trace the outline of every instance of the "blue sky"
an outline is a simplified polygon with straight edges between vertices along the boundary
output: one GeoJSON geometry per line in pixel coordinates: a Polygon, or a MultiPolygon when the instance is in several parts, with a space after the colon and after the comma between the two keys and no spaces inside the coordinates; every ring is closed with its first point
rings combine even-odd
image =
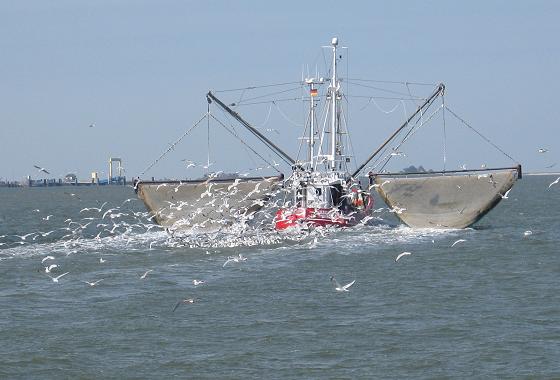
{"type": "MultiPolygon", "coordinates": [[[[559,128],[560,112],[558,105],[560,50],[558,46],[560,3],[552,1],[513,2],[505,1],[390,1],[359,1],[344,5],[334,1],[311,2],[205,1],[4,1],[0,2],[0,178],[20,179],[28,175],[39,176],[33,165],[45,166],[55,177],[71,172],[86,180],[94,170],[106,174],[108,157],[122,157],[128,177],[137,175],[206,112],[205,93],[210,89],[238,88],[258,84],[298,81],[306,64],[313,68],[324,46],[336,35],[348,49],[346,68],[350,77],[432,83],[444,82],[447,87],[446,103],[525,167],[526,171],[560,170],[559,128]],[[548,148],[548,153],[537,153],[538,148],[548,148]]],[[[189,175],[180,159],[201,160],[206,157],[205,134],[190,137],[144,176],[149,177],[184,177],[189,175]]],[[[397,125],[396,121],[371,123],[375,118],[365,115],[351,117],[350,130],[356,144],[356,160],[359,164],[397,125]]],[[[480,141],[463,141],[455,147],[449,146],[461,158],[449,164],[454,168],[461,161],[474,168],[483,162],[492,165],[511,164],[480,149],[480,141]]],[[[216,170],[248,167],[239,154],[240,147],[225,139],[210,148],[216,155],[216,170]]],[[[420,152],[441,151],[441,141],[432,136],[411,151],[411,162],[436,168],[437,164],[421,157],[420,152]]],[[[295,155],[298,135],[292,131],[273,136],[285,149],[295,155]]],[[[275,129],[287,128],[276,116],[275,129]]],[[[263,120],[266,115],[254,115],[254,120],[263,120]]]]}

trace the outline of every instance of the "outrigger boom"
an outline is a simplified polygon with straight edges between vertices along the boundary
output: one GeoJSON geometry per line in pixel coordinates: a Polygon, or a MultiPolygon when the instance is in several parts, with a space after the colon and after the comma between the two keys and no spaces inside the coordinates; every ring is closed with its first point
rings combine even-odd
{"type": "Polygon", "coordinates": [[[293,165],[296,161],[275,144],[253,127],[236,112],[234,111],[220,100],[210,91],[207,94],[207,99],[208,103],[215,102],[223,109],[227,112],[238,121],[273,151],[283,160],[290,165],[293,165]]]}
{"type": "Polygon", "coordinates": [[[409,125],[410,121],[419,113],[426,108],[430,106],[437,97],[444,94],[445,90],[445,85],[441,82],[436,89],[430,97],[401,125],[382,145],[369,156],[363,164],[359,166],[357,170],[352,174],[352,177],[356,177],[371,160],[388,144],[399,134],[399,132],[409,125]]]}

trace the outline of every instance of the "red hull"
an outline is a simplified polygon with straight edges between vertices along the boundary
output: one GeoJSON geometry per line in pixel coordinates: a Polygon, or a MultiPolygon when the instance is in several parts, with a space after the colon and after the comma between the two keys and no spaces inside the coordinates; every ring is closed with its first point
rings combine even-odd
{"type": "Polygon", "coordinates": [[[328,209],[303,208],[280,209],[277,212],[275,218],[275,228],[278,230],[283,230],[291,227],[307,225],[305,226],[322,227],[329,226],[344,227],[351,226],[356,224],[356,213],[352,216],[346,216],[337,209],[328,209]]]}

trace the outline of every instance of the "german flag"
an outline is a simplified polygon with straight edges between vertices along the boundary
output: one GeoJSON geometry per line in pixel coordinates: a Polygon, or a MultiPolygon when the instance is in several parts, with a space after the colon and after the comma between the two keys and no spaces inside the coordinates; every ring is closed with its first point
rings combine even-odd
{"type": "Polygon", "coordinates": [[[313,97],[317,96],[318,94],[318,90],[316,89],[311,89],[310,91],[310,95],[313,97]]]}

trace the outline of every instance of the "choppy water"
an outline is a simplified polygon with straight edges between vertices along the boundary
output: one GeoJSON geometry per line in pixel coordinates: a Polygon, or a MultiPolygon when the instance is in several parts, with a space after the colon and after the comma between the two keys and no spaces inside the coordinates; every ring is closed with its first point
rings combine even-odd
{"type": "Polygon", "coordinates": [[[0,189],[0,378],[299,378],[560,378],[560,254],[560,185],[547,189],[553,177],[527,177],[517,183],[508,198],[470,230],[415,230],[397,225],[389,215],[382,215],[386,222],[351,230],[286,236],[268,232],[183,239],[175,239],[146,221],[143,205],[134,199],[132,189],[119,187],[89,188],[0,189]],[[341,283],[357,280],[348,293],[335,292],[329,279],[334,273],[341,283]],[[53,283],[43,267],[57,263],[51,276],[69,273],[53,283]],[[229,256],[241,254],[248,260],[223,266],[229,256]],[[172,310],[177,301],[193,297],[196,302],[172,310]],[[412,253],[396,262],[394,258],[405,250],[412,253]],[[102,207],[102,211],[79,211],[86,207],[102,207]],[[193,279],[205,280],[205,284],[193,286],[193,279]],[[83,282],[101,280],[94,288],[83,282]],[[118,208],[103,218],[106,209],[118,208]]]}

